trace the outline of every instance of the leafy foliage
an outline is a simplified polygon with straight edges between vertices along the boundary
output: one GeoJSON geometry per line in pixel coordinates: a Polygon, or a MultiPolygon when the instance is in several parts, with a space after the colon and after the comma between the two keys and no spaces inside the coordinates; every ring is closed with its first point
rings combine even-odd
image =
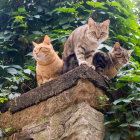
{"type": "Polygon", "coordinates": [[[140,31],[138,14],[140,10],[136,10],[135,5],[129,0],[95,0],[91,1],[85,0],[79,0],[75,1],[67,0],[61,0],[61,2],[56,0],[49,1],[43,0],[27,0],[23,1],[19,0],[0,0],[0,49],[0,89],[0,106],[9,99],[19,95],[35,87],[36,87],[35,72],[35,64],[32,53],[32,41],[41,42],[45,34],[50,35],[52,43],[56,51],[58,51],[60,56],[61,56],[63,50],[63,46],[70,33],[77,27],[87,23],[88,18],[91,17],[98,22],[110,19],[110,34],[102,49],[107,52],[113,46],[116,41],[120,42],[121,46],[127,49],[134,49],[129,65],[121,70],[117,76],[111,82],[109,91],[113,99],[110,99],[110,103],[107,112],[103,112],[105,115],[105,125],[107,126],[107,130],[105,140],[134,139],[134,137],[138,139],[140,135],[140,95],[140,31]]]}

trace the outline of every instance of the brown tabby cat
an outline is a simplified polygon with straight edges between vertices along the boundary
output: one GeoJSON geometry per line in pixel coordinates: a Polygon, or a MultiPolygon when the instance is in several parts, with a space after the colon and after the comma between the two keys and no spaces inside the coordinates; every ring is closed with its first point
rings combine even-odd
{"type": "Polygon", "coordinates": [[[132,52],[134,51],[132,50],[127,50],[119,46],[121,45],[117,42],[116,42],[113,49],[112,48],[111,52],[107,53],[101,52],[103,51],[96,52],[93,58],[93,64],[95,65],[96,69],[97,72],[102,75],[108,80],[113,78],[116,74],[117,76],[118,71],[128,63],[132,52]]]}
{"type": "Polygon", "coordinates": [[[63,73],[67,72],[68,70],[69,58],[70,60],[71,56],[75,54],[78,61],[78,65],[85,64],[94,68],[95,70],[95,68],[92,64],[92,59],[95,52],[95,51],[101,43],[107,39],[109,33],[108,31],[110,20],[107,20],[102,23],[98,23],[96,22],[91,18],[89,18],[88,23],[87,25],[84,25],[77,28],[73,31],[66,42],[64,47],[63,58],[64,64],[63,69],[63,73]]]}
{"type": "Polygon", "coordinates": [[[37,81],[39,86],[55,78],[61,74],[62,72],[63,62],[59,57],[54,50],[52,45],[50,41],[50,38],[46,35],[43,42],[39,44],[38,44],[34,42],[32,42],[34,46],[33,52],[35,60],[37,61],[36,70],[37,77],[37,81]]]}

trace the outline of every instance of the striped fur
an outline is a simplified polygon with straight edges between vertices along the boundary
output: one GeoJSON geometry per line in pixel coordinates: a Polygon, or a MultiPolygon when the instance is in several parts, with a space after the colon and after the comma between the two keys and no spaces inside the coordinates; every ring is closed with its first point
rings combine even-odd
{"type": "MultiPolygon", "coordinates": [[[[115,76],[116,76],[120,69],[126,65],[129,61],[132,51],[133,50],[127,50],[119,46],[121,45],[117,42],[116,44],[115,42],[114,48],[108,53],[106,53],[102,51],[97,51],[94,55],[92,61],[93,65],[95,65],[96,69],[95,69],[100,75],[104,76],[107,80],[111,79],[115,76]]],[[[78,62],[76,56],[74,55],[76,54],[72,55],[67,59],[69,59],[67,65],[68,63],[67,67],[68,71],[73,69],[78,66],[78,62]]]]}
{"type": "Polygon", "coordinates": [[[101,51],[96,52],[93,58],[93,64],[95,65],[96,69],[97,72],[103,76],[108,79],[112,79],[113,77],[117,75],[118,71],[128,63],[132,52],[132,50],[127,50],[119,46],[121,45],[117,42],[116,42],[113,49],[109,53],[105,53],[101,51]]]}
{"type": "Polygon", "coordinates": [[[69,65],[71,58],[71,56],[76,56],[77,62],[78,60],[78,65],[85,64],[86,64],[89,66],[93,66],[92,63],[92,59],[95,52],[98,47],[101,43],[107,39],[109,33],[108,32],[109,24],[109,20],[107,20],[102,23],[96,23],[93,19],[89,18],[88,23],[88,25],[84,25],[77,28],[73,31],[66,42],[64,47],[63,58],[64,65],[63,66],[63,73],[67,72],[69,69],[69,65]]]}

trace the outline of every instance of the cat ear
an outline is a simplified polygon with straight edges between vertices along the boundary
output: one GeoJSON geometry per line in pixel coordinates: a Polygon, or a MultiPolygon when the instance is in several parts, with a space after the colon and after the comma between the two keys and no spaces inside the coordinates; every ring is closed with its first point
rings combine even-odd
{"type": "Polygon", "coordinates": [[[103,24],[107,29],[110,23],[110,20],[107,20],[103,22],[103,24]]]}
{"type": "Polygon", "coordinates": [[[36,47],[38,44],[32,41],[33,46],[36,47]]]}
{"type": "Polygon", "coordinates": [[[131,54],[134,50],[129,50],[128,51],[130,56],[131,54]]]}
{"type": "Polygon", "coordinates": [[[95,23],[93,19],[91,18],[89,18],[88,23],[89,27],[90,27],[95,23]]]}
{"type": "Polygon", "coordinates": [[[47,34],[46,36],[45,34],[44,41],[43,42],[49,45],[50,45],[51,41],[50,43],[50,39],[47,34]]]}
{"type": "Polygon", "coordinates": [[[119,49],[120,47],[120,46],[119,42],[116,42],[114,46],[114,49],[119,49]]]}

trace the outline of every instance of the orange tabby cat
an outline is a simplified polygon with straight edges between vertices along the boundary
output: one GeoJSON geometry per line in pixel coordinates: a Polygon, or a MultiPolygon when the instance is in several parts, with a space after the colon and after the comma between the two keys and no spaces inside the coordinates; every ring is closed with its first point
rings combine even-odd
{"type": "Polygon", "coordinates": [[[39,86],[55,78],[60,75],[61,75],[62,72],[63,62],[59,57],[54,50],[52,45],[50,41],[50,38],[46,35],[43,42],[39,44],[35,43],[36,42],[32,42],[34,46],[33,53],[34,57],[37,62],[36,69],[37,81],[39,86]]]}

